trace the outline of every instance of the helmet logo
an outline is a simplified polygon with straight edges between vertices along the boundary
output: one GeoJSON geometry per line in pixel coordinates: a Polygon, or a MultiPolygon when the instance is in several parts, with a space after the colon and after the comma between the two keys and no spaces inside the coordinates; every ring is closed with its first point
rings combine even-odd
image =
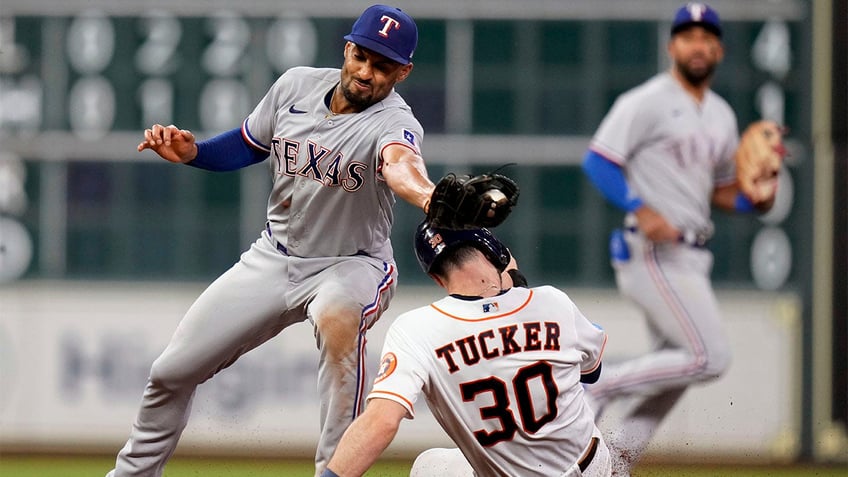
{"type": "Polygon", "coordinates": [[[441,234],[437,233],[430,237],[428,241],[431,248],[435,250],[440,245],[444,242],[443,238],[442,238],[441,234]]]}

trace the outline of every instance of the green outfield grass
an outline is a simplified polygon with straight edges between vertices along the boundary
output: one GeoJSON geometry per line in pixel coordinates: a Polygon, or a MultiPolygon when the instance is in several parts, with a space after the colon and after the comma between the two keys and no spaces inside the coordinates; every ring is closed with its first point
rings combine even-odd
{"type": "MultiPolygon", "coordinates": [[[[312,477],[312,462],[307,460],[247,459],[208,459],[175,457],[168,465],[164,477],[312,477]]],[[[0,477],[102,477],[112,467],[113,457],[51,456],[18,456],[0,455],[0,477]]],[[[782,467],[676,466],[652,464],[641,467],[632,473],[634,477],[848,477],[848,467],[812,467],[790,466],[782,467]]],[[[381,461],[367,473],[366,477],[407,477],[412,461],[381,461]]]]}
{"type": "MultiPolygon", "coordinates": [[[[314,468],[311,460],[253,459],[225,459],[174,457],[167,466],[163,477],[312,477],[314,468]]],[[[36,456],[0,455],[0,477],[102,477],[114,466],[114,456],[36,456]]],[[[408,476],[412,461],[392,462],[379,462],[366,476],[372,477],[383,477],[408,476]]]]}

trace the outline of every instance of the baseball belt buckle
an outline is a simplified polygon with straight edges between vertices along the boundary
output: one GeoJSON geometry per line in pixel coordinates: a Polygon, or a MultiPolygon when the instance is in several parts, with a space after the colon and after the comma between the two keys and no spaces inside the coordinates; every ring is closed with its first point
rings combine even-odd
{"type": "Polygon", "coordinates": [[[699,248],[704,248],[709,240],[709,236],[704,233],[700,233],[690,230],[688,230],[680,235],[680,241],[691,246],[699,248]]]}

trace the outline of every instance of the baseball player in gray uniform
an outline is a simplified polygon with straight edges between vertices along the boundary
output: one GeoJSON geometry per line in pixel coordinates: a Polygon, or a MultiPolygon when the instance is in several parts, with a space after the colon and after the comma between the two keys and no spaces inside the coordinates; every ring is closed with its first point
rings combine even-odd
{"type": "Polygon", "coordinates": [[[138,150],[151,149],[169,161],[217,171],[236,169],[267,160],[273,184],[268,203],[266,228],[235,265],[212,283],[190,307],[163,353],[153,363],[141,406],[130,435],[109,476],[160,476],[188,420],[196,387],[287,327],[307,319],[313,325],[319,351],[320,436],[316,454],[316,475],[323,470],[344,430],[362,410],[366,388],[365,333],[385,311],[394,293],[397,275],[390,239],[395,194],[426,211],[434,185],[428,178],[421,155],[422,127],[393,86],[409,76],[418,35],[414,20],[398,8],[375,4],[364,11],[346,37],[342,69],[296,67],[282,74],[240,127],[197,144],[191,131],[157,124],[146,130],[138,150]]]}
{"type": "Polygon", "coordinates": [[[452,230],[434,228],[424,222],[415,235],[416,254],[423,269],[451,295],[432,304],[401,314],[389,328],[382,352],[380,370],[369,395],[366,411],[348,428],[322,477],[361,476],[393,439],[403,418],[412,418],[422,393],[435,418],[459,448],[429,450],[416,459],[411,476],[610,476],[609,452],[585,399],[581,382],[593,382],[601,374],[601,359],[606,340],[605,332],[586,319],[566,294],[554,287],[511,287],[512,278],[504,271],[510,263],[509,250],[486,229],[452,230]]]}
{"type": "Polygon", "coordinates": [[[674,17],[668,49],[673,64],[669,71],[657,75],[619,97],[598,128],[582,165],[587,175],[609,201],[626,211],[625,226],[611,235],[610,248],[619,291],[643,310],[657,346],[654,351],[631,360],[606,366],[603,377],[587,390],[589,400],[598,415],[609,401],[620,396],[632,396],[635,402],[619,424],[600,421],[613,455],[614,475],[628,475],[659,425],[690,384],[717,379],[730,365],[731,355],[710,280],[713,257],[706,245],[714,230],[709,214],[713,205],[729,211],[746,212],[770,209],[771,203],[754,204],[737,189],[733,157],[738,143],[737,121],[731,107],[709,88],[715,67],[722,60],[721,26],[717,12],[705,4],[691,3],[680,8],[674,17]]]}

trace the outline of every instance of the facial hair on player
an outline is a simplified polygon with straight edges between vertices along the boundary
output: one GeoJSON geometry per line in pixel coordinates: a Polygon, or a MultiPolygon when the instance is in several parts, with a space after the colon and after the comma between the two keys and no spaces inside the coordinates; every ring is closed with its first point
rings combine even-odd
{"type": "Polygon", "coordinates": [[[686,62],[678,61],[676,65],[677,68],[685,80],[694,86],[700,86],[710,79],[713,76],[716,66],[715,62],[711,62],[702,68],[690,68],[686,62]]]}

